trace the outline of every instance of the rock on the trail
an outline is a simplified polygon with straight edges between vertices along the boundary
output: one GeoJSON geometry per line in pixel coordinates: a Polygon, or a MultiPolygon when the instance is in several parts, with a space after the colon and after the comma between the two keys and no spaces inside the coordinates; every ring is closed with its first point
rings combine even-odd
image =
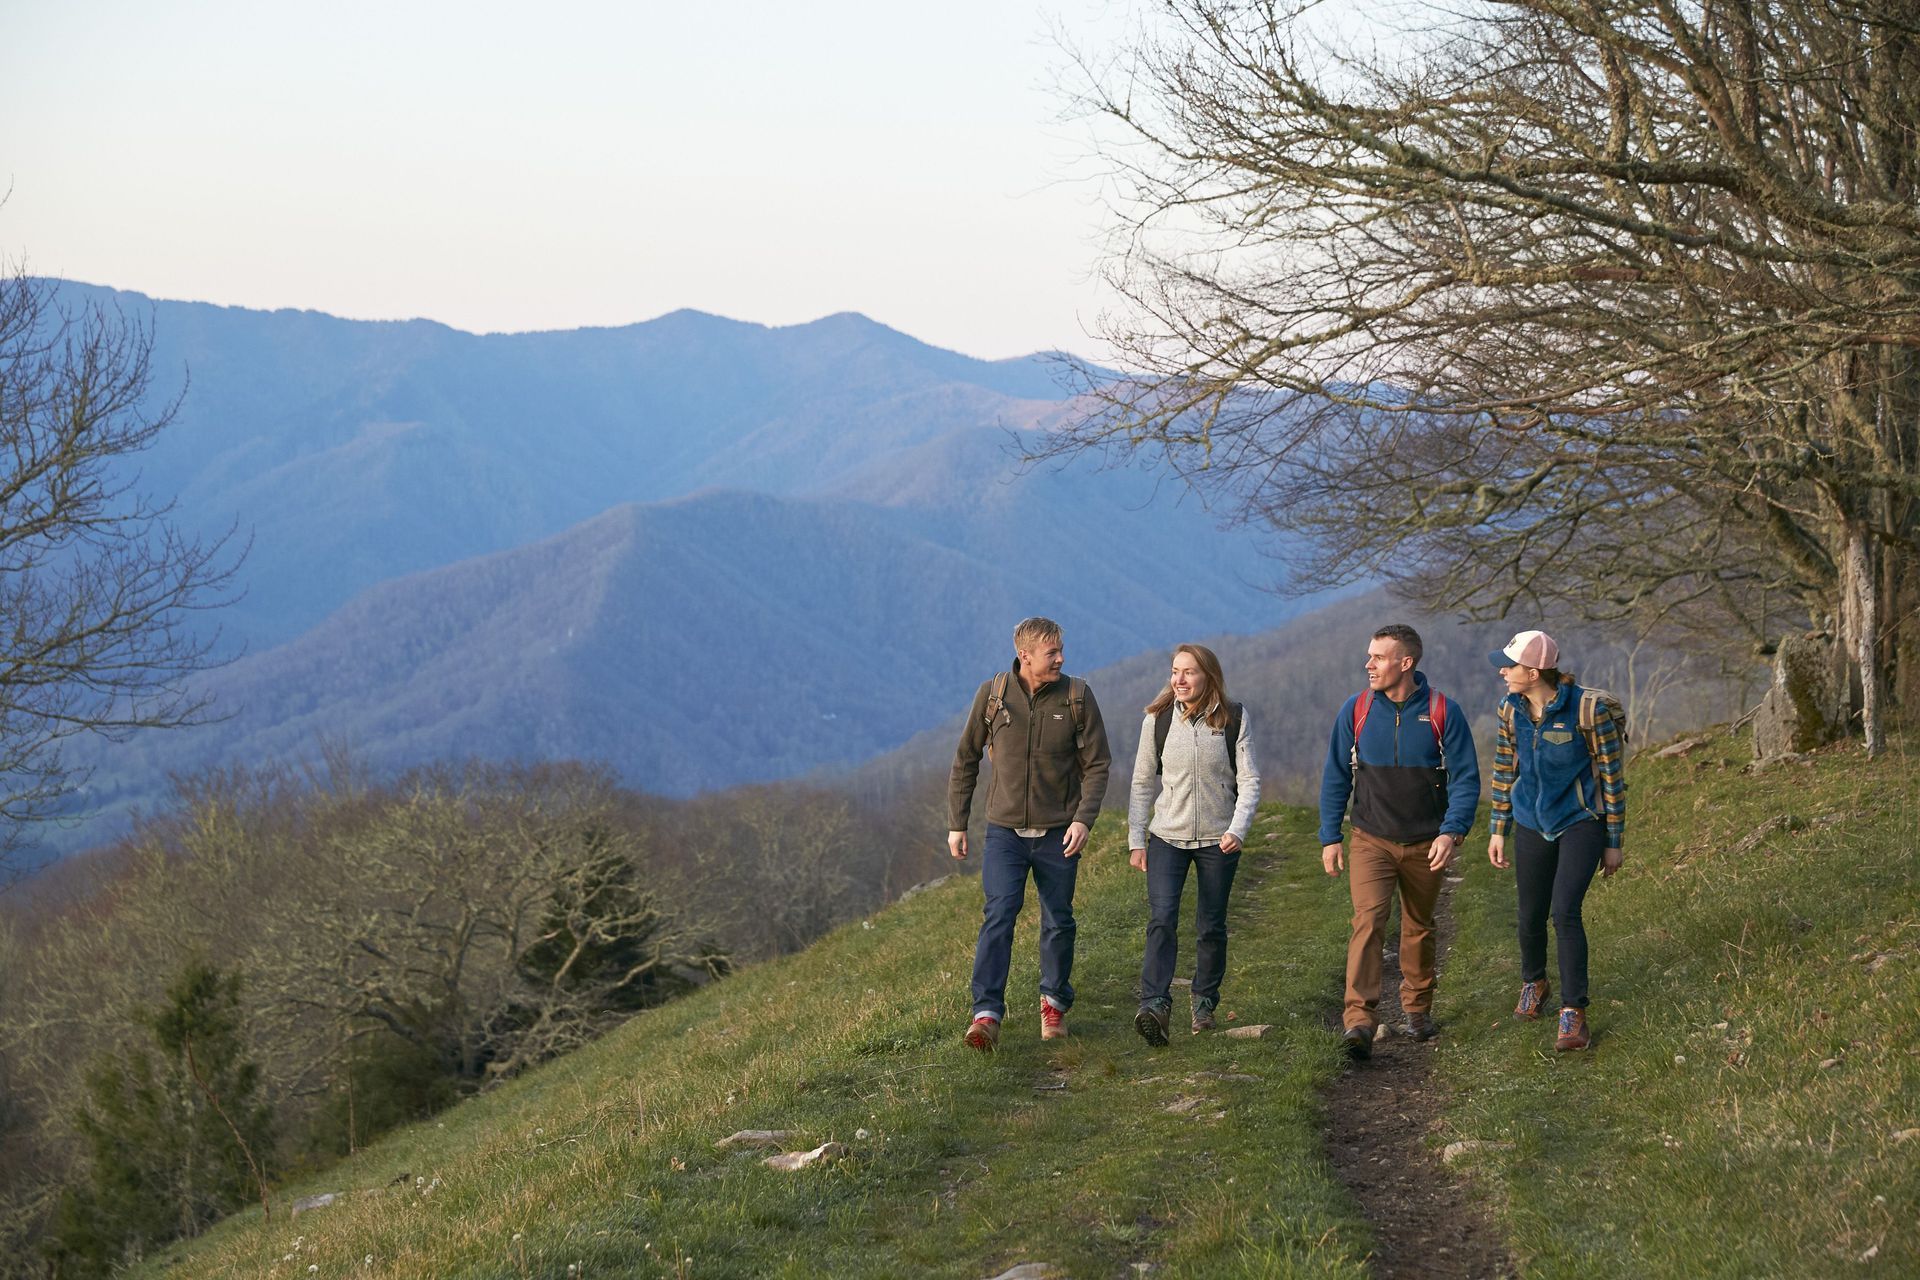
{"type": "Polygon", "coordinates": [[[1485,1152],[1511,1149],[1513,1144],[1508,1142],[1477,1140],[1460,1140],[1449,1144],[1442,1150],[1442,1159],[1444,1163],[1450,1164],[1485,1152]]]}
{"type": "Polygon", "coordinates": [[[741,1147],[781,1147],[791,1140],[800,1136],[799,1131],[783,1130],[741,1130],[715,1142],[713,1147],[723,1151],[741,1147]]]}
{"type": "Polygon", "coordinates": [[[1066,1273],[1052,1264],[1041,1262],[1020,1263],[995,1277],[991,1280],[1065,1280],[1066,1273]]]}
{"type": "Polygon", "coordinates": [[[1223,1033],[1229,1037],[1243,1039],[1254,1039],[1263,1038],[1274,1029],[1272,1024],[1254,1024],[1229,1028],[1223,1033]]]}
{"type": "Polygon", "coordinates": [[[810,1151],[784,1153],[767,1157],[763,1162],[766,1166],[783,1171],[796,1171],[846,1155],[848,1149],[842,1144],[830,1141],[810,1151]]]}
{"type": "Polygon", "coordinates": [[[1387,1024],[1382,1023],[1376,1026],[1374,1037],[1375,1042],[1385,1040],[1390,1036],[1390,1030],[1387,1024]]]}
{"type": "Polygon", "coordinates": [[[291,1207],[290,1216],[296,1217],[309,1210],[331,1206],[337,1201],[340,1192],[329,1192],[299,1198],[294,1201],[291,1207]]]}

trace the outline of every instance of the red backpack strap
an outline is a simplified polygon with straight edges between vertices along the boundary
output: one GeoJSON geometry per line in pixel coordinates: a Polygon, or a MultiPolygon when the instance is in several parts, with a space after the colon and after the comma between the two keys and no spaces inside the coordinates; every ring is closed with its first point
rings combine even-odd
{"type": "Polygon", "coordinates": [[[1445,695],[1437,690],[1431,690],[1430,697],[1429,722],[1435,737],[1441,760],[1440,768],[1444,771],[1446,767],[1446,758],[1443,734],[1448,705],[1445,695]]]}
{"type": "Polygon", "coordinates": [[[1357,752],[1359,736],[1370,711],[1372,697],[1370,690],[1362,690],[1356,698],[1353,711],[1353,742],[1350,748],[1350,773],[1357,774],[1358,757],[1357,752]]]}

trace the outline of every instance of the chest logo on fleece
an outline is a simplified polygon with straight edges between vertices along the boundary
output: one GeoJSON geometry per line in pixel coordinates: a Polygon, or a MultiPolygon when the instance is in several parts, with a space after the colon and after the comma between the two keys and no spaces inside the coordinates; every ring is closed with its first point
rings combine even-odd
{"type": "Polygon", "coordinates": [[[1546,731],[1541,734],[1542,739],[1551,744],[1558,745],[1563,745],[1572,741],[1573,733],[1564,730],[1556,729],[1546,731]]]}

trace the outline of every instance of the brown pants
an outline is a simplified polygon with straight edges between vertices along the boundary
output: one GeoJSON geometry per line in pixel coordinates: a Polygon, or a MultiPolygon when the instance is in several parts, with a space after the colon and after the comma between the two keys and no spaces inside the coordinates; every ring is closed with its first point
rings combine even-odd
{"type": "Polygon", "coordinates": [[[1402,915],[1399,956],[1403,977],[1400,992],[1404,1012],[1430,1012],[1435,978],[1434,912],[1444,873],[1428,868],[1431,840],[1403,844],[1381,839],[1354,828],[1348,855],[1349,886],[1353,912],[1347,962],[1344,1028],[1374,1028],[1382,981],[1383,945],[1395,888],[1400,892],[1402,915]]]}

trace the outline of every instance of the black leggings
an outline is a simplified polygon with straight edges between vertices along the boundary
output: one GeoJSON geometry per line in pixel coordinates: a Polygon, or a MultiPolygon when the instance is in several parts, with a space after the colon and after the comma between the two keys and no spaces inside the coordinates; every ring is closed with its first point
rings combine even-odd
{"type": "Polygon", "coordinates": [[[1569,827],[1555,841],[1517,823],[1514,829],[1514,864],[1518,903],[1518,934],[1524,982],[1546,978],[1546,929],[1550,909],[1555,931],[1562,1006],[1585,1008],[1588,1003],[1588,947],[1582,916],[1582,902],[1604,854],[1605,826],[1599,819],[1589,819],[1569,827]]]}

